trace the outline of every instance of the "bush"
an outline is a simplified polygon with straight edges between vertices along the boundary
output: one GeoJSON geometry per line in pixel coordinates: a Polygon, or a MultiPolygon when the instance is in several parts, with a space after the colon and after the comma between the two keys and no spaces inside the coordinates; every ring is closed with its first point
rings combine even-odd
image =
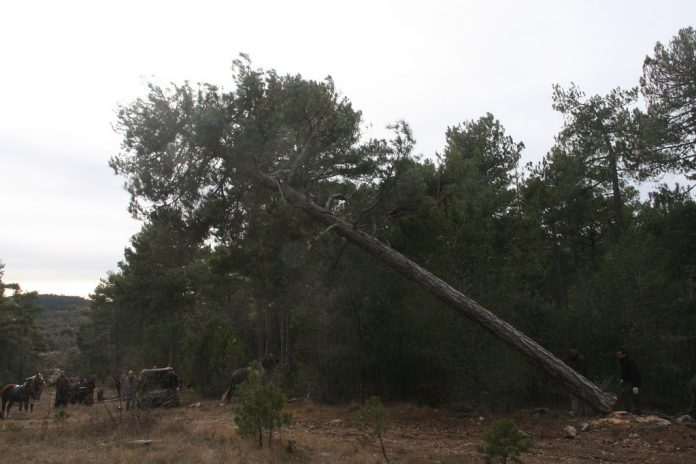
{"type": "Polygon", "coordinates": [[[54,421],[57,423],[62,423],[66,421],[70,416],[70,414],[66,411],[62,409],[59,412],[54,415],[54,421]]]}
{"type": "Polygon", "coordinates": [[[382,437],[387,427],[387,412],[379,397],[375,396],[371,396],[361,408],[357,422],[358,428],[361,430],[366,430],[369,426],[371,435],[375,436],[379,439],[383,455],[386,461],[389,462],[386,452],[382,437]]]}
{"type": "Polygon", "coordinates": [[[532,445],[531,441],[526,436],[516,425],[514,421],[508,419],[504,419],[492,424],[486,431],[484,437],[484,441],[475,448],[484,455],[485,463],[489,464],[493,463],[495,458],[499,458],[502,464],[506,464],[509,458],[512,463],[523,463],[519,457],[521,453],[528,451],[532,445]]]}
{"type": "Polygon", "coordinates": [[[24,427],[23,426],[13,422],[12,422],[5,424],[2,430],[9,432],[18,432],[22,431],[24,427]]]}
{"type": "Polygon", "coordinates": [[[282,425],[290,424],[293,415],[282,412],[286,402],[285,395],[275,382],[263,380],[263,369],[257,361],[250,366],[250,372],[246,381],[238,387],[239,397],[239,404],[232,409],[236,413],[235,421],[239,428],[239,433],[243,436],[257,436],[260,448],[263,446],[263,434],[267,430],[269,447],[272,446],[272,435],[276,427],[280,433],[282,425]]]}

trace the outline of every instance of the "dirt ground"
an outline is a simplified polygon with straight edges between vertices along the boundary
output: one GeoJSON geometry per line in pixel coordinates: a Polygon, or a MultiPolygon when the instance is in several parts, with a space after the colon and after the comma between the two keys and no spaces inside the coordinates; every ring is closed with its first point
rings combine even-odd
{"type": "MultiPolygon", "coordinates": [[[[410,405],[390,405],[389,409],[389,428],[385,438],[385,444],[390,462],[419,463],[478,463],[483,461],[475,446],[482,441],[484,431],[494,422],[501,419],[512,419],[535,443],[530,451],[522,455],[522,462],[530,464],[573,463],[642,463],[681,464],[696,463],[696,430],[655,416],[634,416],[623,412],[605,416],[575,418],[564,412],[545,409],[518,410],[507,414],[486,414],[482,412],[424,408],[410,405]],[[578,432],[574,439],[567,437],[566,429],[570,425],[578,432]]],[[[299,408],[293,429],[338,441],[358,441],[362,433],[352,427],[350,409],[314,406],[306,412],[299,408]]],[[[380,456],[375,444],[374,456],[380,456]]]]}
{"type": "MultiPolygon", "coordinates": [[[[51,407],[50,397],[44,398],[32,413],[14,410],[11,419],[0,420],[0,454],[2,462],[61,463],[128,462],[137,463],[160,462],[241,462],[374,463],[385,462],[378,441],[356,427],[358,405],[327,406],[304,402],[290,402],[287,408],[293,415],[293,422],[274,438],[274,447],[259,450],[255,441],[238,436],[229,406],[213,400],[204,400],[184,394],[181,407],[150,412],[125,412],[114,400],[90,407],[70,405],[63,414],[51,407]]],[[[481,410],[422,407],[410,404],[387,404],[388,427],[383,440],[387,455],[391,463],[484,463],[476,448],[488,426],[501,419],[512,419],[533,441],[532,449],[522,455],[522,461],[528,464],[633,463],[696,464],[696,429],[651,415],[639,416],[617,413],[606,416],[575,418],[565,411],[542,409],[520,409],[505,413],[492,413],[481,410]],[[567,437],[571,425],[578,434],[573,438],[567,437]]]]}

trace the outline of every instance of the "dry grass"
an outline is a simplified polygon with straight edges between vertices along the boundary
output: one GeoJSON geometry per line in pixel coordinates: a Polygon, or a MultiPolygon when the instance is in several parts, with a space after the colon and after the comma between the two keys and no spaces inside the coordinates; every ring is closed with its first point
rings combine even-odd
{"type": "MultiPolygon", "coordinates": [[[[69,416],[57,416],[49,395],[31,414],[14,410],[13,419],[0,421],[0,454],[3,462],[46,463],[134,463],[377,463],[384,462],[378,442],[355,428],[358,405],[327,406],[308,403],[293,403],[287,406],[294,417],[292,424],[273,437],[274,447],[259,449],[255,440],[239,437],[230,407],[213,400],[202,400],[185,391],[180,408],[143,411],[123,411],[113,400],[90,407],[71,405],[65,410],[69,416]]],[[[385,440],[387,452],[392,463],[483,463],[475,448],[489,424],[502,418],[512,418],[535,440],[534,448],[522,457],[526,464],[632,463],[641,462],[676,464],[691,462],[696,454],[696,431],[682,426],[645,423],[633,417],[618,423],[603,419],[573,418],[560,411],[541,416],[529,410],[520,410],[502,415],[490,411],[434,409],[406,404],[391,404],[387,406],[390,418],[385,440]],[[583,421],[591,421],[592,426],[573,440],[563,439],[563,428],[570,424],[580,430],[583,421]]]]}
{"type": "MultiPolygon", "coordinates": [[[[198,407],[188,406],[172,409],[138,410],[124,411],[115,400],[90,406],[70,405],[62,411],[52,408],[52,398],[46,396],[32,414],[13,410],[12,418],[0,422],[0,449],[4,462],[25,462],[28,457],[32,463],[81,463],[108,462],[141,464],[146,463],[224,463],[345,462],[377,462],[357,445],[343,442],[336,443],[330,437],[316,436],[300,427],[290,426],[273,435],[274,447],[259,449],[256,441],[238,436],[231,408],[216,401],[203,401],[190,394],[184,394],[182,404],[189,405],[199,403],[198,407]]],[[[307,418],[316,413],[309,406],[307,418]]],[[[319,414],[327,412],[317,408],[319,414]]]]}

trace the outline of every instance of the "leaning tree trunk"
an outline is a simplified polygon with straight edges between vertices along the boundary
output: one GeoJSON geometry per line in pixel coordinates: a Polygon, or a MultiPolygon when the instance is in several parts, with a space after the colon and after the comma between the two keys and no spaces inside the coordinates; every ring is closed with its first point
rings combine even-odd
{"type": "Polygon", "coordinates": [[[280,180],[256,170],[255,177],[264,187],[278,192],[291,204],[300,209],[317,221],[330,227],[333,232],[347,239],[430,291],[461,314],[478,322],[486,329],[502,339],[509,345],[531,359],[553,377],[560,381],[571,393],[576,394],[599,412],[609,412],[614,402],[612,397],[587,379],[569,367],[554,355],[542,347],[533,340],[433,274],[370,235],[365,233],[308,198],[305,194],[285,185],[281,185],[280,180]]]}

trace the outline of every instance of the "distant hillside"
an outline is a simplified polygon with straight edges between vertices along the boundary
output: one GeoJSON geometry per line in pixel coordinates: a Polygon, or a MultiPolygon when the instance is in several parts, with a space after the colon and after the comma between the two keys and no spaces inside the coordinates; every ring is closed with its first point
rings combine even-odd
{"type": "Polygon", "coordinates": [[[48,310],[47,312],[60,311],[74,311],[88,308],[89,304],[89,300],[81,297],[49,294],[39,294],[37,297],[37,304],[42,307],[48,310]]]}
{"type": "Polygon", "coordinates": [[[76,333],[80,324],[86,320],[90,302],[89,300],[81,297],[48,294],[44,295],[39,294],[36,301],[37,305],[45,309],[38,314],[36,321],[37,325],[44,331],[46,338],[47,352],[43,355],[47,364],[54,366],[64,365],[69,351],[76,346],[76,333]]]}

